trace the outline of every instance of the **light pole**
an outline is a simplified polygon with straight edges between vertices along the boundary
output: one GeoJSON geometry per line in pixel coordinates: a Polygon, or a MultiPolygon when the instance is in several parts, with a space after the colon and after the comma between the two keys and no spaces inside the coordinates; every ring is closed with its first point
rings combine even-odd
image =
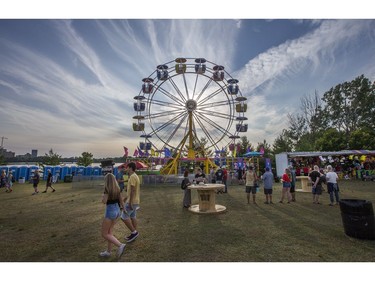
{"type": "Polygon", "coordinates": [[[2,138],[1,136],[1,148],[3,148],[4,139],[8,139],[8,138],[3,136],[2,138]]]}

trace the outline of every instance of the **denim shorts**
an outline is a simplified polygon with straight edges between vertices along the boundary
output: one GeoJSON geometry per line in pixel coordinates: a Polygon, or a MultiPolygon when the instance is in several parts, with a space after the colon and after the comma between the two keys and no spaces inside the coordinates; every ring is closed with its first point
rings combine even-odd
{"type": "Polygon", "coordinates": [[[139,209],[139,204],[132,204],[133,208],[132,211],[129,207],[129,205],[127,202],[124,207],[125,208],[122,213],[121,216],[122,219],[125,220],[131,218],[136,218],[137,209],[139,209]]]}
{"type": "Polygon", "coordinates": [[[106,205],[105,214],[105,218],[112,220],[113,220],[119,217],[120,213],[120,208],[118,204],[119,203],[113,203],[115,204],[110,204],[106,205]]]}

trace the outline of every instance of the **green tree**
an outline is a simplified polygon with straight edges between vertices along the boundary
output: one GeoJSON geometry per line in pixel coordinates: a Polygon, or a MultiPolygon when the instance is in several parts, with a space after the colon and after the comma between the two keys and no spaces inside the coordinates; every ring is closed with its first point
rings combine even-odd
{"type": "Polygon", "coordinates": [[[312,141],[313,137],[311,135],[313,134],[308,132],[304,134],[303,134],[295,145],[294,148],[295,151],[314,151],[319,150],[316,145],[316,139],[318,138],[320,138],[315,135],[314,137],[315,141],[314,142],[312,141]]]}
{"type": "Polygon", "coordinates": [[[359,129],[354,131],[350,134],[349,141],[349,147],[352,149],[362,150],[360,149],[368,150],[374,150],[375,148],[375,131],[371,129],[365,128],[361,129],[359,129]]]}
{"type": "Polygon", "coordinates": [[[45,165],[55,166],[60,164],[61,160],[61,156],[56,153],[54,153],[52,147],[47,155],[47,152],[43,158],[43,160],[42,164],[45,165]]]}
{"type": "Polygon", "coordinates": [[[253,152],[254,148],[246,136],[242,136],[240,139],[240,150],[237,154],[237,156],[240,156],[246,153],[249,147],[253,152]]]}
{"type": "Polygon", "coordinates": [[[334,128],[330,128],[323,132],[321,136],[317,139],[316,144],[317,150],[322,151],[337,151],[345,149],[346,147],[345,133],[341,132],[334,128]]]}
{"type": "Polygon", "coordinates": [[[287,130],[285,129],[283,129],[282,133],[276,138],[273,144],[272,150],[274,155],[282,152],[289,152],[293,150],[293,143],[287,130]]]}
{"type": "Polygon", "coordinates": [[[88,152],[83,152],[81,156],[79,157],[77,161],[77,165],[82,166],[86,166],[84,167],[90,166],[93,162],[93,154],[92,154],[88,152]]]}
{"type": "Polygon", "coordinates": [[[300,108],[302,113],[288,114],[288,121],[289,123],[288,134],[293,143],[295,150],[300,150],[296,147],[305,147],[310,148],[302,151],[309,151],[314,150],[315,146],[314,145],[315,141],[319,136],[320,132],[327,128],[327,123],[325,113],[322,106],[322,101],[317,92],[312,95],[306,95],[300,99],[301,104],[300,108]],[[309,146],[306,142],[307,138],[310,144],[314,144],[309,146]]]}
{"type": "Polygon", "coordinates": [[[349,143],[350,133],[362,127],[375,128],[375,107],[374,86],[370,80],[361,75],[350,82],[346,82],[339,84],[332,88],[323,95],[323,100],[326,104],[324,110],[331,126],[340,131],[345,132],[345,138],[348,149],[349,143]]]}

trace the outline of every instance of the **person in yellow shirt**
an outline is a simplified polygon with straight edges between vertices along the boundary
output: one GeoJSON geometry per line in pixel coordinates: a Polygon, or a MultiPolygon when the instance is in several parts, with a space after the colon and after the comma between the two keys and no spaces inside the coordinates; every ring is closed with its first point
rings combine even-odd
{"type": "Polygon", "coordinates": [[[135,240],[139,235],[137,229],[137,219],[136,215],[139,208],[140,200],[140,181],[138,176],[135,172],[136,168],[136,163],[132,162],[127,165],[127,171],[129,176],[128,181],[126,195],[124,199],[125,205],[121,215],[121,218],[124,223],[131,232],[131,234],[124,239],[129,243],[135,240]]]}

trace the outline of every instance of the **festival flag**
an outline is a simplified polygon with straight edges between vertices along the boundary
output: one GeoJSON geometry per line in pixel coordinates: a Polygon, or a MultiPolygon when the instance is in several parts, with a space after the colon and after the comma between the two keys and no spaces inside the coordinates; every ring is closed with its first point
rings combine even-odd
{"type": "Polygon", "coordinates": [[[151,156],[155,156],[155,151],[152,147],[151,150],[151,156]]]}
{"type": "Polygon", "coordinates": [[[139,153],[138,154],[138,149],[135,149],[133,156],[137,157],[139,153]]]}
{"type": "Polygon", "coordinates": [[[263,154],[264,154],[264,149],[263,145],[260,149],[260,153],[263,154]]]}
{"type": "Polygon", "coordinates": [[[144,154],[141,149],[137,146],[138,151],[138,155],[141,157],[145,156],[144,155],[144,154]]]}
{"type": "Polygon", "coordinates": [[[165,157],[169,157],[167,158],[171,157],[171,151],[166,147],[165,146],[164,151],[165,157]]]}
{"type": "Polygon", "coordinates": [[[236,151],[238,150],[234,149],[233,152],[233,157],[236,157],[236,151]]]}
{"type": "Polygon", "coordinates": [[[126,157],[124,158],[128,157],[128,148],[124,146],[123,145],[124,151],[124,156],[122,157],[126,157]]]}

